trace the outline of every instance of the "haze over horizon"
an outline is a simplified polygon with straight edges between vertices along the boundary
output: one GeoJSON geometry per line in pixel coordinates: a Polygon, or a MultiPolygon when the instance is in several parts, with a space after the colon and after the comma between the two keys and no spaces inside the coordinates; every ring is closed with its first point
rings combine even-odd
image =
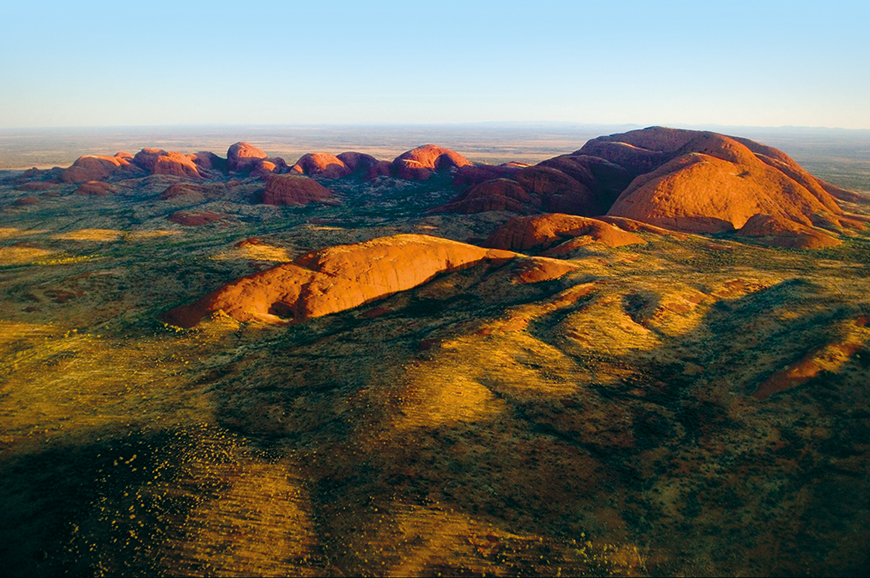
{"type": "Polygon", "coordinates": [[[89,1],[85,6],[51,2],[0,5],[0,129],[194,125],[408,125],[498,122],[564,122],[591,125],[813,127],[870,129],[870,48],[863,39],[863,25],[870,16],[870,5],[840,1],[826,4],[771,2],[760,6],[742,1],[719,7],[681,1],[651,6],[633,2],[591,3],[439,3],[437,9],[402,3],[265,3],[254,13],[229,2],[211,3],[207,10],[185,4],[163,11],[150,6],[89,1]]]}

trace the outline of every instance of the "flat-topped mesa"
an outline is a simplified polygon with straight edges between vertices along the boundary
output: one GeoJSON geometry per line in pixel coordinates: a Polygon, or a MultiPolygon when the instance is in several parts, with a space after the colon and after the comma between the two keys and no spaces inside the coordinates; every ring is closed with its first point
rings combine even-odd
{"type": "Polygon", "coordinates": [[[455,169],[473,164],[464,157],[454,151],[431,144],[427,144],[405,152],[394,159],[391,169],[393,175],[408,180],[424,180],[430,178],[433,174],[441,172],[448,172],[455,169]]]}
{"type": "Polygon", "coordinates": [[[408,234],[375,239],[367,242],[332,247],[312,252],[293,261],[237,280],[189,305],[176,308],[164,314],[161,320],[182,327],[193,327],[205,316],[219,310],[239,321],[259,320],[271,323],[283,323],[317,317],[346,310],[420,285],[443,273],[469,267],[486,260],[507,261],[516,255],[512,252],[488,249],[436,237],[408,234]]]}
{"type": "Polygon", "coordinates": [[[580,245],[596,242],[612,247],[618,247],[635,244],[646,244],[644,240],[633,233],[625,231],[613,225],[595,219],[565,214],[550,214],[515,218],[495,230],[484,242],[484,246],[504,250],[541,252],[572,239],[581,239],[580,243],[574,243],[574,248],[580,245]]]}

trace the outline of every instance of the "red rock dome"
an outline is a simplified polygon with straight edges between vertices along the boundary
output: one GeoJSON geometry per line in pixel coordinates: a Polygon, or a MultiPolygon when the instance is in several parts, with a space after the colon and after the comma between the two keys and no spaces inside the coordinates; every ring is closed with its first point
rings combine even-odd
{"type": "Polygon", "coordinates": [[[324,153],[309,153],[300,158],[297,163],[289,170],[309,176],[316,175],[332,179],[346,176],[354,170],[349,167],[339,158],[329,153],[324,153]]]}
{"type": "Polygon", "coordinates": [[[515,218],[501,226],[489,236],[483,245],[494,248],[517,251],[543,251],[572,238],[587,237],[590,242],[594,241],[613,247],[646,243],[643,239],[634,234],[620,229],[612,225],[595,219],[563,214],[545,215],[515,218]]]}
{"type": "Polygon", "coordinates": [[[293,261],[237,280],[189,305],[176,308],[163,315],[162,320],[183,327],[192,327],[208,314],[220,310],[240,321],[260,320],[273,323],[317,317],[353,308],[368,302],[423,284],[439,274],[467,267],[488,259],[511,259],[515,255],[510,252],[487,249],[440,238],[418,235],[397,235],[355,244],[332,247],[310,253],[293,261]]]}
{"type": "Polygon", "coordinates": [[[255,166],[258,159],[266,159],[268,155],[262,150],[246,142],[237,142],[230,146],[227,153],[228,170],[237,172],[244,171],[249,171],[255,166]]]}
{"type": "Polygon", "coordinates": [[[397,157],[392,164],[392,173],[401,178],[411,180],[423,180],[427,179],[437,172],[449,171],[451,169],[471,165],[472,163],[454,151],[431,144],[427,144],[408,151],[397,157]]]}
{"type": "Polygon", "coordinates": [[[292,175],[267,175],[266,180],[266,186],[263,196],[263,203],[274,205],[302,205],[314,202],[334,202],[334,195],[331,191],[309,177],[292,175]]]}

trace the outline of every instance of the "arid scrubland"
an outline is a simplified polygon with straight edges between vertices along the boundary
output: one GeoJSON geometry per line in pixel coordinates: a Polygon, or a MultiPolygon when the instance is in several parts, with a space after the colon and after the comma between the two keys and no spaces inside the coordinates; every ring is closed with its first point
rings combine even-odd
{"type": "MultiPolygon", "coordinates": [[[[600,188],[581,182],[575,159],[539,167],[518,164],[483,176],[519,184],[489,188],[473,212],[444,212],[476,184],[456,177],[483,178],[454,158],[429,150],[431,166],[403,164],[404,177],[374,164],[326,179],[309,167],[292,175],[264,154],[242,171],[203,169],[201,162],[173,159],[203,174],[148,173],[129,158],[100,178],[78,181],[45,171],[0,173],[0,506],[0,558],[8,575],[560,575],[861,574],[868,568],[870,441],[870,234],[866,229],[870,207],[859,195],[812,214],[784,211],[783,226],[741,237],[743,213],[671,228],[660,203],[645,222],[634,214],[548,217],[547,203],[596,208],[625,175],[598,160],[583,166],[611,170],[600,188]],[[240,312],[252,312],[274,267],[295,267],[260,316],[244,317],[214,295],[235,298],[240,312]],[[292,179],[310,179],[330,193],[311,204],[262,203],[269,186],[286,197],[299,190],[292,179]],[[170,311],[199,307],[192,323],[172,323],[170,311]],[[815,248],[790,248],[778,240],[799,238],[815,248]],[[436,268],[420,282],[409,278],[425,264],[436,268]],[[348,308],[333,304],[357,293],[364,298],[348,308]],[[93,179],[110,187],[79,189],[93,179]],[[304,276],[300,291],[283,290],[304,276]]],[[[727,194],[763,186],[777,162],[740,157],[741,169],[727,174],[723,160],[707,149],[686,153],[731,184],[727,194]]],[[[682,186],[688,173],[660,173],[660,181],[682,186]]],[[[634,191],[651,183],[628,174],[634,191]]],[[[653,204],[662,189],[642,189],[653,204]]]]}

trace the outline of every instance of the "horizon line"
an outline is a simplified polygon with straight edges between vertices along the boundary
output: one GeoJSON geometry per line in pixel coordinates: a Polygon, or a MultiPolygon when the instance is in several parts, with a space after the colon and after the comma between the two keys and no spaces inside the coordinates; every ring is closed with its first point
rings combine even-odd
{"type": "Polygon", "coordinates": [[[518,128],[549,127],[557,128],[634,127],[638,129],[656,127],[695,129],[754,129],[777,130],[821,130],[859,132],[870,132],[870,128],[852,128],[825,126],[797,125],[754,125],[703,123],[661,123],[647,124],[631,122],[617,123],[597,123],[573,121],[462,121],[464,122],[410,123],[367,122],[329,123],[196,123],[174,124],[110,125],[75,125],[53,126],[0,127],[0,132],[7,133],[18,131],[32,132],[37,131],[81,130],[136,130],[159,129],[265,129],[296,128],[310,129],[317,128],[433,128],[514,127],[518,128]]]}

